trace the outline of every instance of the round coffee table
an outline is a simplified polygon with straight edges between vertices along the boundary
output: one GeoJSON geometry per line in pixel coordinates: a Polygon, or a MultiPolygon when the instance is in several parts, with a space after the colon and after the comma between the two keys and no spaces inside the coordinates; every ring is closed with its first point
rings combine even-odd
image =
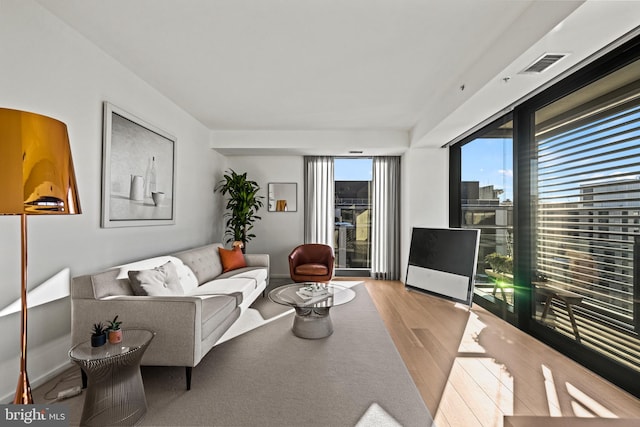
{"type": "Polygon", "coordinates": [[[155,335],[152,331],[141,329],[124,329],[122,342],[115,344],[106,344],[100,347],[92,347],[90,340],[81,343],[70,349],[69,356],[86,374],[88,382],[80,424],[89,426],[94,425],[108,425],[112,426],[127,425],[134,425],[143,417],[147,410],[147,405],[139,365],[144,352],[155,335]]]}
{"type": "Polygon", "coordinates": [[[294,334],[300,338],[313,339],[325,338],[333,333],[333,326],[329,312],[331,307],[347,303],[355,297],[355,292],[347,287],[332,283],[316,283],[309,282],[284,285],[269,292],[269,299],[276,303],[294,307],[296,312],[292,329],[294,334]]]}

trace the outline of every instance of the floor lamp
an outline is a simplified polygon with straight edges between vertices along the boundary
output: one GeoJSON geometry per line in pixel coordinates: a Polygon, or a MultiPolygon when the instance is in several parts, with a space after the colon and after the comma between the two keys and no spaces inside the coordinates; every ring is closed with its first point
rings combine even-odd
{"type": "Polygon", "coordinates": [[[33,404],[27,369],[27,215],[46,215],[77,214],[81,213],[66,125],[58,120],[32,113],[15,110],[0,108],[0,215],[21,215],[21,349],[19,377],[13,404],[33,404]]]}

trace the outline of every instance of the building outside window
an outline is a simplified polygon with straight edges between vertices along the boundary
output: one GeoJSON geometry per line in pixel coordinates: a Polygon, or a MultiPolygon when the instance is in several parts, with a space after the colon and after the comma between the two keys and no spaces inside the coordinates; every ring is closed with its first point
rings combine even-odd
{"type": "Polygon", "coordinates": [[[493,256],[498,255],[512,263],[513,249],[513,140],[512,121],[507,117],[488,127],[472,137],[461,146],[461,174],[460,193],[461,227],[481,230],[477,274],[475,280],[474,300],[496,314],[506,318],[513,315],[514,295],[512,270],[494,272],[488,261],[493,256]]]}
{"type": "Polygon", "coordinates": [[[371,158],[336,158],[334,163],[335,197],[335,266],[338,274],[369,275],[371,266],[371,206],[372,172],[373,163],[371,158]]]}
{"type": "Polygon", "coordinates": [[[640,372],[639,314],[637,268],[634,262],[640,255],[640,62],[636,61],[594,82],[535,111],[535,136],[531,158],[533,167],[531,185],[533,230],[531,264],[534,269],[534,308],[531,315],[536,322],[577,343],[635,371],[640,372]]]}

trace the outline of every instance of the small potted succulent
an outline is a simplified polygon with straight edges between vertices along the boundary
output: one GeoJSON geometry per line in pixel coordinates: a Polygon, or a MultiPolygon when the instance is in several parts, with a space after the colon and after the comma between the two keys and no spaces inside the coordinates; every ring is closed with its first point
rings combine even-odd
{"type": "Polygon", "coordinates": [[[99,347],[105,344],[107,339],[106,329],[102,322],[97,322],[99,323],[94,323],[92,330],[91,341],[91,347],[99,347]]]}
{"type": "Polygon", "coordinates": [[[114,344],[120,343],[122,340],[122,330],[120,329],[121,321],[118,321],[118,316],[117,314],[113,320],[109,321],[108,332],[108,337],[109,343],[114,344]]]}

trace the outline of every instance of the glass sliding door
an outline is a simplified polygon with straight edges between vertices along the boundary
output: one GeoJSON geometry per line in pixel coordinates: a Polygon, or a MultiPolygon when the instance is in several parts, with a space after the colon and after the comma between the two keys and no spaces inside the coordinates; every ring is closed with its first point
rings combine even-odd
{"type": "Polygon", "coordinates": [[[532,318],[540,325],[619,364],[640,372],[639,272],[638,267],[640,240],[640,61],[637,61],[535,111],[535,135],[532,148],[531,199],[532,233],[531,245],[532,287],[532,318]]]}
{"type": "Polygon", "coordinates": [[[373,162],[372,158],[335,158],[334,163],[335,201],[335,261],[336,275],[347,276],[369,276],[371,267],[371,201],[373,162]]]}
{"type": "Polygon", "coordinates": [[[461,172],[460,193],[461,227],[480,229],[480,242],[474,301],[502,317],[511,321],[513,317],[514,297],[513,272],[513,128],[511,117],[505,117],[481,131],[461,146],[461,172]]]}

